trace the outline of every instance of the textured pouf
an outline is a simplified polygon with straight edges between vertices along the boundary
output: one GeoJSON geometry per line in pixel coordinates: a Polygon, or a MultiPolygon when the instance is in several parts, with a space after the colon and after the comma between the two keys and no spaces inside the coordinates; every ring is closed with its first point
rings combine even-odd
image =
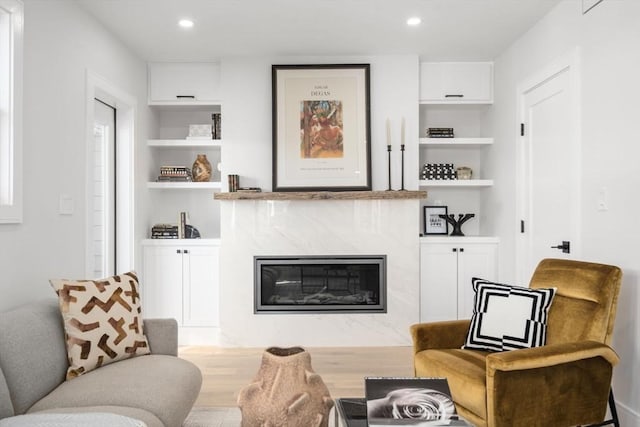
{"type": "Polygon", "coordinates": [[[300,347],[286,348],[271,347],[264,351],[262,358],[262,363],[252,383],[243,389],[238,396],[238,404],[242,413],[242,427],[328,427],[329,413],[333,405],[333,401],[327,388],[320,376],[314,372],[311,366],[311,358],[309,353],[300,347]]]}

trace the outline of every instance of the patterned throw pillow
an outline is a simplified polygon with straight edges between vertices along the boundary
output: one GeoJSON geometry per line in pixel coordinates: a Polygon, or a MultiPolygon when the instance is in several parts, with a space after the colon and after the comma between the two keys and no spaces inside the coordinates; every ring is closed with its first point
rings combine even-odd
{"type": "Polygon", "coordinates": [[[472,283],[475,293],[474,308],[470,326],[465,343],[462,348],[469,349],[495,351],[502,351],[542,346],[546,344],[546,335],[548,312],[557,288],[539,289],[532,289],[495,283],[481,279],[473,278],[472,283]]]}
{"type": "Polygon", "coordinates": [[[150,353],[149,346],[143,330],[138,279],[134,271],[124,274],[99,280],[49,280],[58,295],[60,307],[64,322],[69,366],[66,379],[71,379],[104,365],[123,359],[150,353]]]}

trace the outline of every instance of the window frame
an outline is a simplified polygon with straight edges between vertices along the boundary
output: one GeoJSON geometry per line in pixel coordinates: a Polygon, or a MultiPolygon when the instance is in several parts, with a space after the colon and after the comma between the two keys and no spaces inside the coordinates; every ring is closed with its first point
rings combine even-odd
{"type": "Polygon", "coordinates": [[[23,94],[22,90],[23,74],[23,58],[24,6],[22,0],[0,0],[0,10],[8,15],[9,44],[4,63],[0,62],[6,69],[0,70],[8,76],[8,85],[9,91],[5,93],[5,102],[8,110],[7,114],[9,130],[6,138],[0,137],[0,153],[3,157],[1,165],[6,171],[0,170],[0,223],[19,223],[23,222],[22,141],[22,112],[23,94]]]}

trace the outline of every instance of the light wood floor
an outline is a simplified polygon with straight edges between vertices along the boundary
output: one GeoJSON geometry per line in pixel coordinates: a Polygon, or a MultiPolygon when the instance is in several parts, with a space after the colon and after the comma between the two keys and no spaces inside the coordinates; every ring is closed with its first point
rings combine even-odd
{"type": "MultiPolygon", "coordinates": [[[[413,376],[412,347],[333,347],[331,348],[305,348],[311,355],[311,361],[314,371],[320,375],[327,386],[333,398],[364,396],[364,377],[369,376],[413,376]]],[[[236,406],[237,393],[251,381],[259,368],[264,348],[237,348],[197,347],[180,347],[180,356],[195,363],[200,369],[203,375],[203,383],[201,392],[194,406],[236,406]]]]}

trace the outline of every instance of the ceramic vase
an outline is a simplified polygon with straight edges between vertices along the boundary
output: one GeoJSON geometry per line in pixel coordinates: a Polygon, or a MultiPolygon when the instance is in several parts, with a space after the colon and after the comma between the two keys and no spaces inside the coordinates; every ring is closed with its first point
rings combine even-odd
{"type": "Polygon", "coordinates": [[[205,154],[198,154],[196,159],[192,167],[192,175],[193,181],[198,182],[207,182],[210,180],[212,172],[212,167],[205,154]]]}
{"type": "Polygon", "coordinates": [[[309,353],[301,347],[285,348],[271,347],[263,353],[261,365],[252,383],[240,391],[238,398],[238,404],[242,413],[242,427],[327,427],[330,410],[333,406],[333,401],[327,388],[320,376],[314,372],[311,366],[311,358],[309,353]]]}

